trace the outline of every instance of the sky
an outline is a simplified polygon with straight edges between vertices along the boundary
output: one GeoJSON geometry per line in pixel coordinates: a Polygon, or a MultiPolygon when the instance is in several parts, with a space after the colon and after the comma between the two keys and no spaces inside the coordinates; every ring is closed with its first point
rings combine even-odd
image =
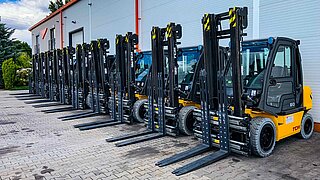
{"type": "Polygon", "coordinates": [[[1,23],[5,23],[9,27],[16,29],[12,37],[27,42],[31,46],[31,34],[28,30],[30,27],[42,19],[49,15],[48,5],[50,0],[0,0],[0,9],[1,23]]]}

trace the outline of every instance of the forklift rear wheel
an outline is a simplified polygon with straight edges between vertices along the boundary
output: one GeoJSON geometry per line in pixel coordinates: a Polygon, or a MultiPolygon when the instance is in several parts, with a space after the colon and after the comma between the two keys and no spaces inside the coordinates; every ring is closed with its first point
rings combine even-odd
{"type": "Polygon", "coordinates": [[[193,130],[195,121],[195,118],[193,116],[193,112],[195,108],[194,106],[184,106],[186,107],[182,107],[178,114],[179,118],[179,128],[180,132],[181,132],[186,135],[191,135],[193,134],[193,130]]]}
{"type": "Polygon", "coordinates": [[[275,146],[276,138],[276,129],[274,124],[272,120],[268,118],[258,117],[253,119],[252,118],[250,130],[251,138],[250,136],[250,141],[252,148],[253,153],[258,156],[262,157],[266,157],[270,155],[273,151],[275,146]]]}
{"type": "Polygon", "coordinates": [[[306,113],[303,117],[301,122],[301,126],[300,137],[304,139],[308,139],[312,136],[314,129],[314,122],[312,116],[308,113],[306,113]]]}
{"type": "Polygon", "coordinates": [[[146,99],[142,99],[137,101],[136,101],[133,106],[133,116],[135,120],[136,121],[141,123],[144,122],[144,121],[146,110],[144,106],[144,104],[148,102],[148,100],[146,99]]]}

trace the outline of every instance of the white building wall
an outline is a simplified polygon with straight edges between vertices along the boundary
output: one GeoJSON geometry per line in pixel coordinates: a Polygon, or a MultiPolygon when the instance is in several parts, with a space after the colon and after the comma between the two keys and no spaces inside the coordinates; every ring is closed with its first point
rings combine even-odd
{"type": "Polygon", "coordinates": [[[69,44],[69,32],[75,31],[76,30],[80,28],[83,28],[84,36],[84,41],[86,42],[90,42],[89,37],[88,31],[89,27],[88,8],[89,8],[88,4],[88,0],[80,0],[80,1],[63,11],[63,28],[64,36],[63,34],[64,40],[64,46],[68,46],[69,44]]]}
{"type": "Polygon", "coordinates": [[[120,34],[125,35],[128,31],[135,32],[135,27],[134,0],[92,0],[92,39],[104,38],[108,38],[110,42],[111,47],[110,48],[110,53],[114,53],[115,42],[115,38],[116,34],[120,34]]]}
{"type": "Polygon", "coordinates": [[[300,48],[302,59],[304,74],[304,79],[305,85],[311,86],[313,93],[313,109],[311,112],[316,122],[320,122],[320,70],[320,58],[319,54],[320,44],[320,22],[319,18],[320,6],[320,2],[313,0],[306,0],[302,1],[292,0],[281,1],[275,0],[260,0],[260,38],[275,36],[282,36],[289,37],[294,39],[301,40],[300,48]]]}
{"type": "Polygon", "coordinates": [[[141,0],[141,22],[140,47],[144,50],[150,50],[151,46],[151,37],[150,37],[152,26],[166,27],[169,22],[173,22],[181,24],[183,29],[183,35],[181,41],[182,42],[181,46],[193,46],[202,44],[202,28],[201,19],[205,13],[219,13],[228,11],[230,7],[238,6],[240,7],[247,6],[249,10],[249,20],[248,27],[246,31],[249,35],[244,39],[252,39],[252,25],[253,15],[252,11],[253,7],[253,3],[252,0],[240,0],[236,1],[216,0],[200,0],[202,1],[194,0],[187,0],[189,1],[181,0],[141,0]]]}
{"type": "Polygon", "coordinates": [[[124,34],[129,31],[135,31],[134,24],[134,0],[91,0],[91,39],[90,38],[90,21],[89,0],[81,0],[67,9],[63,12],[64,22],[64,44],[65,46],[69,45],[69,33],[80,28],[83,28],[84,34],[84,41],[89,44],[91,40],[93,40],[100,38],[108,38],[111,46],[110,53],[114,53],[114,49],[115,39],[116,34],[124,34]]]}
{"type": "MultiPolygon", "coordinates": [[[[201,19],[205,13],[218,13],[228,11],[228,8],[236,6],[242,7],[246,5],[249,9],[249,20],[248,27],[246,31],[248,35],[245,39],[260,38],[265,38],[271,36],[285,36],[301,40],[300,47],[303,61],[305,85],[310,85],[313,91],[313,96],[314,108],[311,113],[315,116],[315,121],[320,122],[320,78],[318,78],[320,65],[318,52],[320,44],[320,22],[319,18],[320,4],[313,0],[295,1],[297,0],[286,0],[282,1],[274,0],[240,0],[236,1],[214,0],[187,0],[140,0],[140,48],[143,50],[150,50],[151,39],[150,37],[152,26],[164,27],[170,22],[180,23],[183,28],[183,34],[180,47],[189,46],[193,46],[202,44],[202,32],[201,19]]],[[[92,0],[91,11],[92,22],[91,25],[92,39],[103,38],[109,38],[111,46],[110,53],[114,53],[114,40],[116,34],[124,34],[129,31],[135,32],[135,25],[134,0],[92,0]]],[[[81,0],[65,10],[63,13],[64,46],[69,45],[69,32],[70,32],[82,27],[84,30],[84,41],[88,43],[91,40],[89,36],[89,0],[81,0]]],[[[60,16],[59,14],[32,31],[32,42],[35,46],[35,36],[48,26],[48,32],[51,27],[56,26],[56,47],[60,47],[60,41],[59,24],[60,16]]],[[[49,31],[44,39],[40,39],[41,47],[41,51],[48,51],[49,31]]]]}
{"type": "Polygon", "coordinates": [[[55,28],[55,42],[56,42],[55,46],[56,48],[60,48],[60,16],[61,15],[57,14],[48,21],[40,25],[31,31],[32,39],[32,51],[33,55],[35,52],[35,48],[34,48],[36,44],[36,36],[39,35],[40,52],[43,52],[48,51],[49,47],[48,46],[48,42],[50,38],[50,29],[55,28]],[[42,38],[41,31],[43,31],[47,28],[48,28],[47,32],[44,38],[43,40],[42,38]]]}

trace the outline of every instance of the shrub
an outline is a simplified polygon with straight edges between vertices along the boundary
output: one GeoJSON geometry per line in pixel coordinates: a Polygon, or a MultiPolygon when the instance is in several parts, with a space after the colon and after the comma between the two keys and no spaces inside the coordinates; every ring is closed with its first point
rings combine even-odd
{"type": "Polygon", "coordinates": [[[5,89],[12,89],[14,87],[16,72],[16,65],[13,60],[12,58],[9,59],[4,61],[2,65],[2,69],[3,77],[4,81],[5,89]]]}
{"type": "Polygon", "coordinates": [[[23,68],[31,68],[31,60],[32,60],[29,55],[25,52],[23,52],[17,57],[16,64],[18,69],[23,68]]]}
{"type": "Polygon", "coordinates": [[[28,85],[28,81],[30,72],[31,72],[31,68],[23,68],[16,71],[16,80],[15,85],[18,86],[24,86],[28,85]]]}

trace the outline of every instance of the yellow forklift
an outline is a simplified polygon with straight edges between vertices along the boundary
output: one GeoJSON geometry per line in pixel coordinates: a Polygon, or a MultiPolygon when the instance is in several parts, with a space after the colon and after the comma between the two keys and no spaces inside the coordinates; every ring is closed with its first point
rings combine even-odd
{"type": "Polygon", "coordinates": [[[247,41],[242,41],[247,24],[247,7],[241,8],[235,7],[226,12],[218,14],[206,14],[202,20],[203,28],[204,54],[204,68],[200,73],[201,108],[196,110],[194,114],[197,118],[197,124],[194,131],[196,137],[202,141],[200,145],[158,162],[157,166],[164,166],[199,155],[205,152],[218,148],[220,149],[183,166],[172,172],[177,175],[181,175],[208,165],[228,156],[231,152],[246,155],[254,154],[261,157],[267,157],[273,152],[276,142],[289,136],[297,134],[306,139],[311,137],[314,127],[313,117],[308,113],[312,106],[312,95],[310,87],[303,85],[303,74],[299,49],[300,42],[289,38],[281,37],[247,41]],[[220,47],[220,39],[230,39],[229,47],[220,47]],[[229,21],[229,29],[223,29],[221,25],[223,21],[229,21]]]}

